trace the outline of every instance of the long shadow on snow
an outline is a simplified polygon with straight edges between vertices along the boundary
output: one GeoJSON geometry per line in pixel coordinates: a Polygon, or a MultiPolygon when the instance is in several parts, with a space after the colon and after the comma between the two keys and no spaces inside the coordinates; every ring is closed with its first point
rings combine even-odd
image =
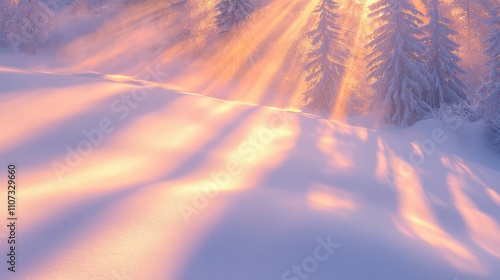
{"type": "MultiPolygon", "coordinates": [[[[14,159],[26,169],[44,164],[48,166],[56,159],[69,153],[66,149],[67,146],[74,150],[79,142],[83,140],[87,140],[86,136],[81,132],[84,130],[91,131],[99,128],[99,124],[102,119],[106,118],[110,119],[115,127],[115,130],[110,134],[104,134],[103,142],[98,145],[105,145],[107,139],[111,137],[129,124],[145,115],[157,110],[183,96],[179,94],[158,94],[154,92],[150,92],[148,98],[148,102],[141,102],[136,109],[130,109],[130,115],[124,120],[119,119],[117,114],[113,113],[110,108],[111,103],[119,97],[119,95],[115,95],[100,101],[98,104],[93,105],[91,110],[86,110],[69,118],[58,121],[58,123],[48,128],[40,134],[32,138],[28,141],[9,150],[0,155],[1,158],[14,159]],[[56,139],[54,135],[58,136],[56,139]]],[[[128,94],[128,92],[124,92],[121,94],[128,94]]],[[[64,157],[61,163],[64,164],[64,157]]],[[[94,146],[94,150],[98,148],[94,146]]]]}
{"type": "Polygon", "coordinates": [[[25,256],[23,262],[26,272],[38,267],[47,256],[51,254],[66,242],[72,245],[71,239],[85,238],[85,234],[98,234],[102,225],[95,222],[95,217],[98,217],[101,213],[110,209],[117,203],[132,196],[137,196],[141,192],[158,183],[173,178],[186,175],[190,171],[200,165],[210,151],[218,146],[221,142],[244,122],[251,114],[253,110],[247,110],[237,118],[229,123],[222,129],[222,133],[208,142],[200,149],[201,154],[195,154],[186,160],[175,170],[164,177],[154,178],[137,186],[127,186],[103,196],[80,203],[72,207],[72,209],[66,209],[59,217],[55,218],[51,221],[31,230],[26,236],[22,236],[23,244],[23,248],[27,248],[20,253],[25,256]]]}
{"type": "MultiPolygon", "coordinates": [[[[367,179],[363,179],[353,172],[341,175],[328,175],[321,168],[330,164],[328,156],[324,152],[319,150],[316,144],[320,134],[306,134],[314,121],[300,118],[302,131],[299,135],[294,149],[289,152],[287,157],[277,169],[271,170],[249,191],[234,195],[232,204],[185,266],[178,279],[185,280],[210,279],[280,279],[283,272],[293,264],[286,261],[292,255],[298,263],[311,254],[317,244],[315,238],[331,234],[345,249],[339,249],[339,255],[334,254],[331,263],[327,264],[331,269],[323,267],[313,275],[322,279],[338,275],[338,271],[342,271],[343,275],[355,275],[361,279],[375,275],[390,276],[384,266],[388,262],[382,257],[368,268],[364,265],[370,260],[369,256],[375,252],[395,256],[394,261],[408,259],[405,251],[396,249],[390,246],[390,238],[379,234],[376,238],[380,243],[368,243],[362,239],[372,233],[369,228],[363,228],[364,225],[353,225],[330,215],[318,214],[311,209],[306,200],[308,185],[317,184],[332,185],[331,179],[344,180],[346,184],[333,186],[349,191],[369,190],[363,196],[364,200],[375,200],[382,198],[395,209],[396,200],[387,187],[367,179]],[[287,204],[280,200],[291,201],[296,209],[287,209],[287,204]],[[278,267],[266,267],[267,263],[278,264],[278,267]],[[304,158],[314,158],[314,162],[304,162],[304,158]],[[241,275],[241,271],[247,271],[249,275],[241,275]],[[366,244],[357,247],[357,242],[366,244]],[[359,239],[353,241],[353,234],[359,239]],[[279,214],[286,212],[286,217],[279,214]],[[362,185],[358,190],[357,183],[362,185]]],[[[351,149],[357,160],[365,160],[375,168],[377,144],[371,135],[366,140],[374,148],[369,155],[364,151],[351,149]]],[[[413,259],[407,262],[398,261],[402,271],[418,268],[413,259]]],[[[347,141],[355,141],[355,145],[362,145],[362,140],[339,133],[333,137],[347,141]]],[[[372,222],[378,223],[381,228],[392,226],[391,219],[372,222]]],[[[423,273],[417,277],[425,276],[429,280],[432,275],[423,273]]]]}

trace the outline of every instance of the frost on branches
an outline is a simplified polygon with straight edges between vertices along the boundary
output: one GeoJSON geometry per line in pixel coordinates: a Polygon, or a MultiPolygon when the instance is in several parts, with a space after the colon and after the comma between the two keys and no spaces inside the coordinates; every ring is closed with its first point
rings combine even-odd
{"type": "Polygon", "coordinates": [[[247,21],[253,11],[253,7],[248,0],[221,0],[216,6],[217,14],[215,18],[217,27],[220,34],[224,34],[233,30],[238,27],[243,23],[247,21]]]}
{"type": "Polygon", "coordinates": [[[423,28],[427,35],[424,39],[424,43],[428,46],[427,55],[427,67],[430,74],[430,80],[431,88],[429,92],[425,94],[424,101],[434,109],[437,109],[446,104],[458,103],[466,100],[466,92],[467,86],[462,80],[459,75],[467,72],[457,64],[461,60],[456,54],[459,49],[459,44],[452,40],[451,37],[458,34],[448,26],[452,24],[452,21],[444,17],[440,13],[438,0],[429,0],[430,22],[423,28]]]}
{"type": "Polygon", "coordinates": [[[304,95],[303,101],[308,109],[317,114],[325,116],[329,116],[336,100],[338,87],[340,81],[344,72],[344,64],[346,56],[346,52],[342,47],[339,33],[341,29],[337,22],[338,16],[335,12],[339,5],[332,0],[322,0],[320,4],[314,12],[319,14],[319,21],[315,29],[308,33],[312,40],[313,50],[307,55],[311,60],[306,67],[309,74],[306,78],[308,88],[304,95]]]}
{"type": "Polygon", "coordinates": [[[491,59],[486,63],[490,70],[490,72],[487,78],[487,83],[479,90],[486,95],[482,103],[482,107],[486,122],[489,126],[492,133],[493,145],[496,149],[500,151],[500,5],[491,11],[492,18],[489,20],[491,35],[486,42],[488,46],[486,53],[491,59]]]}
{"type": "Polygon", "coordinates": [[[381,0],[370,6],[369,17],[373,19],[373,23],[376,28],[373,35],[372,41],[367,45],[373,49],[368,56],[369,61],[368,66],[370,72],[369,79],[376,81],[371,84],[376,93],[375,100],[375,107],[382,111],[386,122],[402,126],[408,126],[423,118],[430,108],[423,99],[423,95],[430,87],[428,80],[429,74],[425,67],[423,59],[425,55],[425,46],[416,38],[424,35],[418,25],[423,23],[417,16],[423,15],[407,0],[381,0]]]}

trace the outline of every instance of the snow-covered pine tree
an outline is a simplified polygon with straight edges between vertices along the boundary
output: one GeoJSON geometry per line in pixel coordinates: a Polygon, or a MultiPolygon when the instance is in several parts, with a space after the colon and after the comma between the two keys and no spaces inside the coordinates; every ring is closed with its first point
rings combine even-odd
{"type": "Polygon", "coordinates": [[[218,75],[227,76],[237,76],[245,71],[249,67],[253,67],[258,57],[252,47],[253,37],[251,32],[246,28],[251,19],[251,15],[254,11],[254,8],[249,0],[219,0],[215,7],[216,11],[215,21],[217,28],[217,34],[214,38],[217,42],[212,46],[215,47],[207,52],[214,50],[228,58],[228,61],[224,70],[224,74],[218,72],[218,75]]]}
{"type": "Polygon", "coordinates": [[[13,31],[13,24],[12,24],[14,9],[14,2],[10,0],[1,0],[0,3],[0,47],[6,48],[10,48],[10,43],[9,36],[13,31]]]}
{"type": "Polygon", "coordinates": [[[425,53],[425,46],[417,37],[424,35],[419,25],[423,22],[417,17],[423,14],[417,10],[409,0],[380,0],[370,6],[370,12],[369,17],[373,19],[373,24],[377,26],[372,36],[372,41],[367,45],[373,49],[368,56],[369,79],[374,81],[371,84],[376,93],[375,100],[375,108],[382,110],[385,121],[400,126],[408,126],[423,118],[430,108],[422,99],[424,92],[430,88],[429,80],[429,74],[425,67],[424,61],[425,53]]]}
{"type": "Polygon", "coordinates": [[[312,60],[305,66],[309,74],[306,78],[308,89],[304,94],[303,101],[307,108],[317,114],[325,116],[329,116],[333,107],[336,98],[338,87],[344,72],[344,63],[347,54],[341,42],[340,33],[341,27],[337,24],[338,15],[336,11],[338,8],[338,3],[332,0],[322,0],[320,4],[313,12],[319,14],[319,21],[315,29],[309,32],[308,34],[312,41],[313,50],[307,56],[312,60]]]}
{"type": "Polygon", "coordinates": [[[188,5],[188,0],[176,0],[176,1],[169,5],[169,8],[173,10],[182,11],[184,11],[188,5]]]}
{"type": "Polygon", "coordinates": [[[15,9],[14,18],[12,22],[13,26],[13,30],[9,37],[12,46],[16,52],[19,51],[34,54],[37,52],[39,45],[46,42],[53,28],[52,21],[55,14],[51,9],[42,2],[38,0],[19,0],[19,1],[15,9]]]}
{"type": "Polygon", "coordinates": [[[253,8],[251,4],[248,0],[220,0],[216,5],[216,11],[217,13],[215,18],[218,29],[219,34],[225,34],[233,30],[238,27],[248,19],[253,11],[253,8]]]}
{"type": "Polygon", "coordinates": [[[489,125],[493,138],[493,146],[500,151],[500,5],[494,9],[490,13],[492,17],[489,21],[491,33],[490,37],[486,42],[487,46],[486,53],[491,59],[486,63],[490,70],[490,72],[487,77],[487,82],[479,91],[487,96],[483,99],[482,108],[486,123],[489,125]]]}
{"type": "Polygon", "coordinates": [[[427,35],[423,40],[427,47],[427,68],[430,74],[430,81],[431,87],[430,91],[425,94],[424,99],[433,109],[438,109],[444,104],[449,104],[461,102],[466,100],[466,93],[467,86],[462,80],[459,75],[468,73],[457,64],[461,60],[456,54],[460,46],[451,38],[458,33],[449,27],[452,23],[450,20],[442,16],[440,12],[439,0],[429,0],[428,5],[430,19],[429,23],[423,28],[427,35]]]}

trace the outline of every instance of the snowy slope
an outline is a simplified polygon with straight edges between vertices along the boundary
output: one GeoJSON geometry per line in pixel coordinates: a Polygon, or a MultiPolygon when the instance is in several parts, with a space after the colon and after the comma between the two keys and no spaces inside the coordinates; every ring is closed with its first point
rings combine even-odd
{"type": "MultiPolygon", "coordinates": [[[[174,91],[151,82],[94,73],[51,74],[28,71],[3,65],[0,69],[0,128],[0,164],[4,181],[7,163],[14,162],[18,165],[18,257],[16,274],[8,272],[4,260],[0,272],[0,279],[119,279],[240,280],[303,279],[382,280],[500,279],[500,156],[483,147],[483,135],[459,137],[432,121],[425,121],[407,129],[365,127],[367,119],[352,120],[353,125],[325,120],[299,113],[249,105],[174,91]]],[[[6,216],[6,188],[2,188],[0,203],[2,217],[6,216]]],[[[7,230],[0,230],[2,256],[5,260],[7,230]]],[[[474,124],[470,129],[482,130],[481,124],[474,124]]]]}

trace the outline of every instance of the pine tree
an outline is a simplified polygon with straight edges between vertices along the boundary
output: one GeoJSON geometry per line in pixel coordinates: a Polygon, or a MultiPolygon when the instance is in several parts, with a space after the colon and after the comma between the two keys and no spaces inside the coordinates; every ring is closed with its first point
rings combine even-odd
{"type": "Polygon", "coordinates": [[[13,23],[14,3],[9,0],[2,0],[0,3],[0,47],[6,48],[10,47],[10,41],[9,37],[13,32],[13,23]]]}
{"type": "Polygon", "coordinates": [[[173,10],[184,11],[186,8],[188,4],[188,0],[178,0],[169,5],[169,8],[173,10]]]}
{"type": "Polygon", "coordinates": [[[246,28],[251,18],[251,14],[255,11],[249,0],[220,0],[216,6],[216,12],[215,21],[217,26],[218,36],[214,37],[216,41],[212,48],[229,59],[225,66],[224,73],[217,73],[223,76],[227,77],[232,76],[237,76],[243,73],[249,67],[253,67],[258,57],[251,46],[253,41],[253,34],[246,28]]]}
{"type": "Polygon", "coordinates": [[[320,4],[313,13],[319,13],[319,21],[315,29],[309,32],[308,34],[312,41],[313,49],[308,55],[311,60],[306,68],[309,74],[306,78],[308,89],[304,94],[303,101],[306,107],[315,113],[325,116],[329,116],[333,107],[336,98],[338,87],[344,72],[344,64],[346,56],[346,52],[342,47],[340,36],[341,27],[337,23],[338,16],[335,12],[339,5],[334,0],[322,0],[320,4]]]}
{"type": "Polygon", "coordinates": [[[34,0],[19,0],[19,2],[15,8],[15,12],[13,13],[12,30],[13,30],[9,36],[10,41],[13,48],[16,52],[20,51],[32,54],[36,54],[38,48],[41,44],[46,42],[53,28],[52,24],[52,20],[55,14],[50,8],[40,1],[34,0]]]}
{"type": "Polygon", "coordinates": [[[491,33],[490,37],[486,42],[488,46],[486,50],[486,53],[491,59],[486,63],[490,70],[490,74],[486,77],[488,82],[479,90],[486,95],[482,103],[482,107],[486,122],[489,126],[491,130],[493,138],[493,144],[496,149],[500,151],[500,5],[494,9],[491,12],[492,17],[489,21],[491,33]]]}
{"type": "Polygon", "coordinates": [[[448,104],[457,103],[466,99],[466,92],[467,86],[458,75],[468,73],[457,64],[461,59],[456,54],[460,46],[456,42],[451,39],[458,33],[447,26],[452,24],[451,20],[444,17],[440,14],[439,4],[439,0],[429,0],[430,21],[424,28],[427,34],[423,41],[427,46],[427,68],[430,74],[430,78],[431,90],[425,94],[424,100],[434,109],[440,108],[444,104],[448,104]]]}
{"type": "Polygon", "coordinates": [[[373,24],[377,27],[374,32],[372,40],[367,46],[373,49],[367,58],[369,59],[368,68],[370,72],[369,78],[375,81],[371,84],[376,93],[375,107],[383,111],[385,121],[396,125],[407,126],[423,118],[425,114],[430,108],[422,99],[424,91],[429,90],[430,86],[428,80],[429,74],[424,65],[425,47],[417,37],[424,35],[419,25],[423,22],[417,17],[423,15],[407,0],[380,0],[369,7],[370,11],[369,17],[373,19],[373,24]]]}
{"type": "Polygon", "coordinates": [[[233,30],[238,27],[248,19],[253,11],[253,7],[248,0],[221,0],[216,6],[217,14],[215,18],[217,27],[220,34],[225,34],[233,30]]]}

